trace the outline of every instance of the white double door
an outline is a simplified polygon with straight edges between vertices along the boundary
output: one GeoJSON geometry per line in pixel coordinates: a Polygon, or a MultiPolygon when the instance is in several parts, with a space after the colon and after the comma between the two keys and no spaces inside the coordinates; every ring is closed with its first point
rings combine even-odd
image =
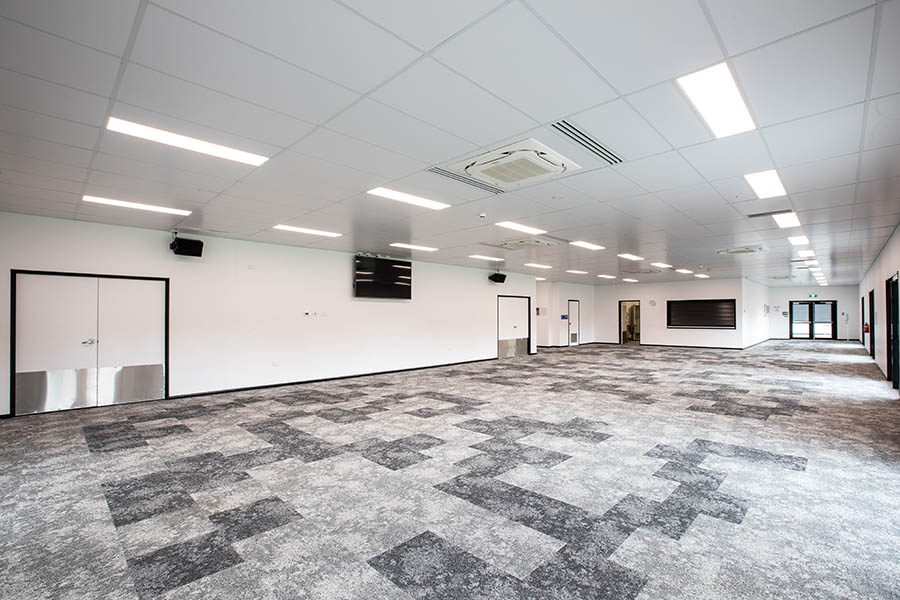
{"type": "Polygon", "coordinates": [[[166,286],[163,280],[152,280],[18,273],[16,277],[15,346],[15,414],[28,414],[163,398],[165,394],[165,376],[166,286]]]}

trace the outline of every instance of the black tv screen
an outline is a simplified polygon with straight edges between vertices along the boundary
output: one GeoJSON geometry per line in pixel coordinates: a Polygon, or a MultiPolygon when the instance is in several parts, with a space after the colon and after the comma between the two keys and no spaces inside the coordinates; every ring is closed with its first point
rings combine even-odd
{"type": "Polygon", "coordinates": [[[412,279],[412,262],[392,259],[363,256],[357,255],[355,259],[354,268],[354,296],[358,298],[376,298],[411,299],[412,279]]]}

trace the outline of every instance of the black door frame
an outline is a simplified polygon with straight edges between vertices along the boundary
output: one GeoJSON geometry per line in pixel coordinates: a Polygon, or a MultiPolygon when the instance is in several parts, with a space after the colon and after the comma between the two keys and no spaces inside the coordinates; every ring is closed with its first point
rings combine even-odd
{"type": "MultiPolygon", "coordinates": [[[[640,300],[619,300],[618,305],[618,335],[619,345],[623,345],[622,326],[622,307],[623,303],[637,303],[640,307],[640,300]]],[[[637,344],[641,345],[642,343],[639,339],[637,344]]]]}
{"type": "Polygon", "coordinates": [[[578,345],[581,345],[580,326],[580,300],[576,299],[567,299],[567,319],[568,323],[567,332],[567,346],[571,346],[571,314],[569,311],[569,303],[574,302],[578,303],[578,329],[577,333],[578,341],[578,345]]]}
{"type": "Polygon", "coordinates": [[[170,278],[164,277],[137,276],[91,273],[65,272],[19,269],[11,269],[10,274],[10,379],[10,417],[30,415],[16,415],[16,387],[15,383],[16,363],[16,317],[17,275],[37,275],[79,277],[106,279],[120,279],[164,282],[165,293],[164,302],[164,395],[163,399],[170,398],[169,375],[169,354],[170,334],[169,330],[170,314],[170,278]]]}
{"type": "Polygon", "coordinates": [[[837,300],[825,300],[811,299],[809,300],[789,301],[789,339],[807,339],[812,340],[825,338],[815,338],[815,304],[830,304],[831,308],[832,340],[838,340],[838,330],[839,324],[837,320],[837,300]],[[808,337],[796,338],[793,334],[793,310],[795,304],[805,304],[809,305],[808,317],[809,331],[808,337]]]}
{"type": "Polygon", "coordinates": [[[896,389],[900,388],[900,313],[900,299],[898,299],[898,273],[885,281],[885,335],[887,352],[886,357],[887,361],[886,368],[887,377],[892,383],[892,387],[896,389]]]}
{"type": "MultiPolygon", "coordinates": [[[[528,300],[528,350],[527,348],[528,355],[533,355],[537,353],[532,351],[532,317],[531,313],[532,307],[531,296],[498,294],[496,303],[497,309],[497,326],[495,340],[499,343],[499,302],[500,298],[523,298],[528,300]]],[[[497,359],[499,359],[499,348],[497,354],[497,359]]]]}
{"type": "Polygon", "coordinates": [[[869,348],[870,356],[874,359],[876,355],[875,342],[875,314],[874,310],[875,300],[875,292],[873,288],[869,293],[869,348]]]}
{"type": "Polygon", "coordinates": [[[860,317],[861,315],[860,324],[861,331],[859,340],[861,344],[865,345],[865,298],[863,295],[860,299],[860,308],[861,310],[860,317]]]}

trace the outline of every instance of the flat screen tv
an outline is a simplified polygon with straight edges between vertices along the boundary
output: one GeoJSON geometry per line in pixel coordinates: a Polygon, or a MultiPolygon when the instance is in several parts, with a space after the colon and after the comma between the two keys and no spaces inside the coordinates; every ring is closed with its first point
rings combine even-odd
{"type": "Polygon", "coordinates": [[[667,328],[700,329],[736,329],[736,299],[700,299],[690,300],[667,301],[667,328]]]}
{"type": "Polygon", "coordinates": [[[412,281],[412,263],[408,261],[357,255],[354,260],[354,297],[359,298],[411,299],[412,281]]]}

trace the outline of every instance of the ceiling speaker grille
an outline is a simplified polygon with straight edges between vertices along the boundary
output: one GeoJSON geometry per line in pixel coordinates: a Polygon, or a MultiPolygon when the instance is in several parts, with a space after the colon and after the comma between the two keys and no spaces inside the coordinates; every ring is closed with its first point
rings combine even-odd
{"type": "Polygon", "coordinates": [[[432,167],[426,170],[432,173],[441,176],[452,179],[458,182],[495,194],[503,193],[504,190],[486,183],[482,182],[470,177],[463,175],[438,167],[432,167]]]}
{"type": "Polygon", "coordinates": [[[567,121],[562,120],[550,125],[560,133],[597,156],[611,165],[623,162],[622,159],[611,150],[567,121]]]}

